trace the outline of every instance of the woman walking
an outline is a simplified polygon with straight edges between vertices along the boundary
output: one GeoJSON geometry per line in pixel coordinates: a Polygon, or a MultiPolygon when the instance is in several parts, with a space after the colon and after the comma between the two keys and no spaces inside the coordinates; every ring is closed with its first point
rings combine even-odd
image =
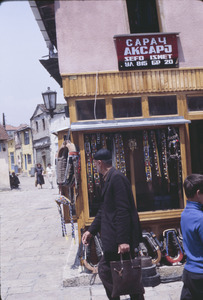
{"type": "Polygon", "coordinates": [[[43,172],[43,169],[40,163],[39,162],[36,166],[35,171],[35,175],[36,185],[38,188],[39,190],[40,186],[42,189],[42,185],[46,182],[44,182],[43,172]]]}
{"type": "Polygon", "coordinates": [[[50,189],[53,189],[54,188],[53,183],[54,170],[53,169],[50,163],[49,163],[46,169],[46,174],[48,181],[50,185],[50,189]]]}

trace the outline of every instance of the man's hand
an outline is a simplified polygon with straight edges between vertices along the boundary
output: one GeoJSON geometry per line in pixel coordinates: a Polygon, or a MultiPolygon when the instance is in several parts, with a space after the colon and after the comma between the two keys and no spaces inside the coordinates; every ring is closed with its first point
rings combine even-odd
{"type": "Polygon", "coordinates": [[[82,236],[82,242],[84,245],[88,245],[90,239],[92,235],[89,231],[86,231],[82,236]]]}
{"type": "Polygon", "coordinates": [[[130,252],[130,245],[128,244],[120,244],[118,247],[118,254],[121,253],[122,254],[128,252],[130,252]]]}

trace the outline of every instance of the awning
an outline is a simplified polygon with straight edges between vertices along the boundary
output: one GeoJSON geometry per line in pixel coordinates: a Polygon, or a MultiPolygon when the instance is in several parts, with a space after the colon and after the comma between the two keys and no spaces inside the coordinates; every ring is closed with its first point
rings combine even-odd
{"type": "Polygon", "coordinates": [[[77,122],[73,122],[71,125],[71,131],[83,131],[109,129],[133,128],[142,127],[152,127],[164,125],[179,125],[189,123],[192,121],[184,119],[184,117],[178,116],[176,117],[167,117],[153,118],[135,119],[109,120],[93,121],[77,122]]]}
{"type": "Polygon", "coordinates": [[[58,136],[58,133],[62,131],[66,131],[69,132],[70,128],[71,127],[66,127],[68,126],[64,127],[63,127],[59,129],[53,130],[52,129],[51,134],[53,134],[57,136],[58,136]]]}
{"type": "Polygon", "coordinates": [[[60,75],[58,63],[58,58],[50,58],[45,60],[43,59],[38,60],[40,61],[40,62],[44,67],[50,74],[58,83],[62,88],[62,79],[60,75]]]}

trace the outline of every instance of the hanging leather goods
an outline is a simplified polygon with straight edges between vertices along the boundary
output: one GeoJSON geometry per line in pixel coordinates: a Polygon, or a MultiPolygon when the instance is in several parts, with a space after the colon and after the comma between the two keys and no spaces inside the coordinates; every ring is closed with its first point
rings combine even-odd
{"type": "Polygon", "coordinates": [[[62,235],[62,236],[66,238],[67,240],[68,238],[66,229],[64,217],[62,211],[61,206],[56,200],[57,204],[58,212],[59,212],[61,220],[62,235]]]}
{"type": "Polygon", "coordinates": [[[180,140],[178,135],[175,129],[175,128],[169,126],[168,129],[168,142],[169,156],[169,160],[171,160],[176,161],[177,167],[178,178],[178,182],[179,184],[182,183],[182,167],[181,162],[180,145],[180,140]]]}
{"type": "Polygon", "coordinates": [[[107,148],[106,139],[106,138],[105,134],[101,134],[101,138],[102,148],[106,148],[105,149],[107,148]]]}
{"type": "Polygon", "coordinates": [[[139,294],[143,295],[144,293],[144,289],[142,281],[141,262],[141,258],[139,257],[132,258],[129,252],[130,259],[128,260],[123,260],[123,257],[121,253],[120,256],[120,261],[111,261],[110,264],[111,272],[112,276],[113,284],[112,298],[117,297],[123,295],[135,294],[139,294]]]}
{"type": "Polygon", "coordinates": [[[181,262],[184,256],[184,253],[180,243],[176,229],[168,229],[163,232],[164,243],[165,253],[165,259],[171,264],[176,264],[179,262],[181,262]]]}
{"type": "Polygon", "coordinates": [[[156,174],[157,177],[161,177],[161,173],[159,161],[159,156],[157,144],[156,139],[155,131],[153,130],[152,129],[150,133],[151,135],[152,148],[153,150],[154,162],[156,174]]]}
{"type": "Polygon", "coordinates": [[[93,273],[98,273],[98,264],[103,254],[102,245],[101,240],[99,234],[98,234],[93,237],[90,240],[88,245],[83,245],[83,257],[82,261],[84,265],[87,269],[93,273]]]}
{"type": "Polygon", "coordinates": [[[146,130],[144,130],[143,133],[143,143],[144,159],[145,165],[146,181],[148,182],[152,182],[152,178],[151,165],[149,151],[149,149],[148,134],[146,130]]]}
{"type": "Polygon", "coordinates": [[[124,148],[123,139],[121,134],[119,134],[119,138],[120,154],[120,170],[126,177],[126,168],[125,157],[124,148]]]}
{"type": "Polygon", "coordinates": [[[61,216],[62,234],[64,236],[65,236],[67,240],[68,238],[66,230],[64,217],[62,213],[61,204],[70,206],[69,207],[69,213],[71,224],[72,234],[72,238],[76,239],[75,238],[75,232],[73,216],[72,211],[72,205],[71,200],[64,196],[65,195],[60,195],[54,200],[56,201],[60,216],[61,216]]]}
{"type": "Polygon", "coordinates": [[[137,149],[138,149],[137,142],[136,138],[132,138],[128,140],[128,145],[131,151],[133,151],[137,149]]]}
{"type": "Polygon", "coordinates": [[[143,232],[142,234],[143,240],[144,243],[148,253],[147,254],[152,257],[152,263],[154,264],[158,264],[161,260],[162,256],[161,251],[162,246],[161,244],[156,237],[156,236],[152,231],[151,233],[147,232],[143,232]]]}
{"type": "Polygon", "coordinates": [[[93,172],[94,182],[96,185],[100,185],[100,176],[98,172],[97,171],[96,166],[94,160],[94,156],[97,151],[97,143],[96,134],[92,134],[91,139],[91,147],[92,151],[93,167],[93,172]]]}
{"type": "Polygon", "coordinates": [[[99,150],[101,147],[101,138],[100,133],[97,133],[96,136],[96,143],[98,147],[99,150]]]}
{"type": "Polygon", "coordinates": [[[92,159],[91,148],[88,135],[85,135],[85,144],[84,142],[85,149],[86,159],[87,169],[86,167],[87,173],[87,177],[88,191],[91,193],[93,193],[94,190],[93,185],[93,174],[92,159]]]}
{"type": "Polygon", "coordinates": [[[166,139],[166,135],[164,130],[162,130],[161,133],[161,150],[162,164],[164,177],[168,182],[169,183],[168,165],[167,160],[167,150],[166,139]]]}
{"type": "Polygon", "coordinates": [[[116,156],[116,169],[120,170],[126,177],[126,172],[125,155],[124,150],[123,139],[121,134],[115,134],[114,136],[114,140],[116,156]]]}
{"type": "Polygon", "coordinates": [[[69,151],[68,156],[66,169],[65,174],[65,181],[64,185],[69,186],[67,187],[71,187],[75,186],[78,190],[78,184],[79,180],[78,175],[78,170],[79,156],[79,152],[76,151],[72,152],[69,151]]]}
{"type": "Polygon", "coordinates": [[[72,158],[73,162],[74,174],[74,179],[75,179],[74,181],[75,191],[76,199],[79,193],[79,183],[80,167],[80,156],[79,152],[75,152],[77,153],[71,153],[69,154],[74,156],[72,158]]]}
{"type": "MultiPolygon", "coordinates": [[[[65,141],[60,149],[58,153],[58,156],[56,164],[57,184],[65,186],[71,188],[75,187],[76,193],[77,194],[78,194],[79,188],[78,183],[79,185],[79,171],[80,165],[79,167],[80,157],[79,153],[76,149],[75,145],[69,141],[65,141]]],[[[70,196],[72,202],[74,202],[74,200],[72,196],[73,192],[69,192],[69,198],[70,196]]]]}
{"type": "Polygon", "coordinates": [[[60,148],[58,152],[58,156],[56,162],[56,174],[57,184],[62,185],[65,183],[66,178],[65,176],[67,164],[68,155],[68,151],[69,151],[67,147],[66,146],[66,142],[64,142],[62,147],[60,148]]]}

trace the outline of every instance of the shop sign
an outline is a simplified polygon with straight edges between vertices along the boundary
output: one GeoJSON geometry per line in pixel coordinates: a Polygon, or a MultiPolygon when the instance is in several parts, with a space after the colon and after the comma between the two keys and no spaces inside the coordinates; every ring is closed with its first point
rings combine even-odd
{"type": "Polygon", "coordinates": [[[164,68],[175,68],[179,66],[178,56],[177,37],[178,33],[166,33],[162,34],[147,34],[139,35],[141,34],[124,35],[114,36],[118,60],[119,70],[130,70],[141,69],[164,68]]]}

